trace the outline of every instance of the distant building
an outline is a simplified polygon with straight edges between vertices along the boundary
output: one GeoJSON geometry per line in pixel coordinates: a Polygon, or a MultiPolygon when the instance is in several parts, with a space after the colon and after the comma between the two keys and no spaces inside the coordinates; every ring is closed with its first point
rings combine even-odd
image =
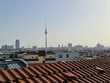
{"type": "Polygon", "coordinates": [[[16,40],[15,43],[15,49],[19,49],[20,47],[20,40],[16,40]]]}
{"type": "Polygon", "coordinates": [[[102,45],[98,43],[99,44],[95,44],[97,45],[93,48],[97,51],[101,51],[104,50],[104,45],[102,45]]]}
{"type": "Polygon", "coordinates": [[[12,52],[13,52],[14,48],[13,45],[2,45],[1,48],[0,52],[1,50],[1,52],[6,54],[12,52]]]}
{"type": "Polygon", "coordinates": [[[3,50],[12,50],[13,49],[13,45],[2,45],[1,48],[3,50]]]}
{"type": "Polygon", "coordinates": [[[73,47],[74,50],[79,51],[83,50],[83,46],[81,45],[77,45],[73,47]]]}
{"type": "Polygon", "coordinates": [[[32,46],[32,51],[37,51],[37,46],[32,46]]]}
{"type": "Polygon", "coordinates": [[[58,44],[58,48],[60,48],[60,44],[58,44]]]}
{"type": "Polygon", "coordinates": [[[68,43],[68,47],[72,47],[72,43],[68,43]]]}
{"type": "Polygon", "coordinates": [[[72,51],[72,43],[68,43],[68,51],[72,51]]]}

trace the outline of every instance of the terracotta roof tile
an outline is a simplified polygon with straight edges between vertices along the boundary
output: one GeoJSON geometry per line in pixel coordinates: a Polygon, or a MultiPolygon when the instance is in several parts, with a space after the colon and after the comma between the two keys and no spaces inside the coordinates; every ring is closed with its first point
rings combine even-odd
{"type": "Polygon", "coordinates": [[[34,83],[44,83],[44,81],[37,77],[35,77],[31,78],[36,82],[34,83]]]}
{"type": "Polygon", "coordinates": [[[30,79],[26,79],[26,82],[29,83],[35,83],[35,82],[31,77],[30,79]]]}
{"type": "Polygon", "coordinates": [[[55,64],[51,64],[51,66],[52,66],[54,71],[57,72],[62,72],[63,70],[55,64]]]}
{"type": "Polygon", "coordinates": [[[36,72],[36,68],[32,66],[29,66],[29,69],[35,73],[36,75],[40,75],[43,74],[39,71],[37,70],[36,72]]]}
{"type": "Polygon", "coordinates": [[[90,78],[84,78],[86,79],[92,83],[97,83],[97,82],[90,78]]]}
{"type": "Polygon", "coordinates": [[[72,71],[73,68],[74,67],[66,63],[62,63],[59,65],[61,65],[67,69],[67,70],[72,71]]]}
{"type": "Polygon", "coordinates": [[[22,76],[19,75],[19,73],[12,69],[10,69],[7,71],[11,73],[9,74],[11,74],[17,79],[22,79],[22,76]]]}
{"type": "Polygon", "coordinates": [[[2,73],[0,69],[0,82],[5,82],[6,80],[6,78],[2,73]]]}
{"type": "Polygon", "coordinates": [[[51,70],[45,65],[41,65],[40,67],[46,71],[48,73],[53,73],[52,70],[51,70]]]}
{"type": "Polygon", "coordinates": [[[19,75],[23,78],[29,78],[29,75],[26,73],[21,69],[17,69],[14,71],[18,72],[19,75]]]}
{"type": "Polygon", "coordinates": [[[90,60],[71,61],[70,61],[55,63],[48,64],[48,63],[43,64],[39,64],[29,65],[29,67],[27,67],[20,69],[11,69],[11,70],[9,69],[5,70],[1,69],[0,72],[0,83],[2,82],[9,83],[7,82],[14,83],[63,83],[65,81],[67,83],[110,83],[110,57],[106,58],[102,58],[90,60]],[[98,66],[99,68],[103,68],[103,69],[105,72],[101,74],[98,74],[97,70],[96,70],[95,66],[98,66]],[[64,73],[68,73],[68,72],[77,77],[75,78],[77,79],[73,79],[73,77],[65,77],[64,73]]]}
{"type": "Polygon", "coordinates": [[[59,82],[63,82],[65,80],[61,78],[56,74],[53,74],[52,77],[54,78],[59,82]]]}
{"type": "Polygon", "coordinates": [[[41,76],[41,78],[39,79],[41,79],[46,83],[52,83],[50,80],[43,76],[41,76]]]}
{"type": "Polygon", "coordinates": [[[13,74],[11,74],[6,70],[1,70],[1,71],[4,76],[5,77],[7,78],[5,79],[12,81],[16,79],[11,75],[13,74]]]}
{"type": "Polygon", "coordinates": [[[18,83],[27,83],[26,80],[18,80],[18,83]]]}
{"type": "Polygon", "coordinates": [[[40,65],[36,65],[34,66],[36,69],[37,70],[44,74],[48,74],[45,70],[40,67],[38,66],[40,65]]]}
{"type": "Polygon", "coordinates": [[[32,76],[36,76],[36,74],[34,72],[27,68],[23,68],[23,71],[29,75],[32,76]]]}
{"type": "Polygon", "coordinates": [[[53,76],[49,75],[45,76],[53,83],[57,83],[58,82],[53,76]]]}
{"type": "Polygon", "coordinates": [[[53,68],[50,64],[45,64],[46,68],[50,71],[48,72],[54,73],[53,68]]]}

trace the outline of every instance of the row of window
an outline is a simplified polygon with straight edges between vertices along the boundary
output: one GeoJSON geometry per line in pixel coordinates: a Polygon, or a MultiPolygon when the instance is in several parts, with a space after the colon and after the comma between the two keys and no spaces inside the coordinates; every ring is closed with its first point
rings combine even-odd
{"type": "MultiPolygon", "coordinates": [[[[60,53],[59,58],[63,58],[63,55],[61,54],[60,53]]],[[[66,54],[66,58],[69,58],[69,54],[66,54]]]]}

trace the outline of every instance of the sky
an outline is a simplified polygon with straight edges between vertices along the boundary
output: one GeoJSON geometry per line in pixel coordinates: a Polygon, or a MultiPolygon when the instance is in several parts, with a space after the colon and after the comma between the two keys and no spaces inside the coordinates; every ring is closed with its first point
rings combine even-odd
{"type": "Polygon", "coordinates": [[[44,46],[45,36],[44,37],[45,26],[47,26],[48,32],[48,46],[57,46],[58,44],[62,44],[66,45],[67,43],[71,43],[74,45],[80,44],[81,45],[87,45],[92,46],[98,43],[105,44],[103,45],[110,46],[110,0],[0,0],[0,46],[5,44],[14,45],[16,39],[19,39],[21,43],[21,46],[30,47],[34,45],[39,46],[37,47],[44,46]]]}

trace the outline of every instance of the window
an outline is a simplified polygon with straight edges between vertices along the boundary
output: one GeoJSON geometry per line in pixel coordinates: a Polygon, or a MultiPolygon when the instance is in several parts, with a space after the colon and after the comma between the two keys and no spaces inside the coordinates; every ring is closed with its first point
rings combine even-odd
{"type": "Polygon", "coordinates": [[[19,65],[16,63],[11,63],[13,64],[9,64],[7,65],[9,69],[21,68],[20,65],[19,65]]]}
{"type": "Polygon", "coordinates": [[[66,58],[69,58],[69,54],[66,54],[66,58]]]}
{"type": "Polygon", "coordinates": [[[64,57],[60,54],[59,57],[60,58],[64,57]]]}

